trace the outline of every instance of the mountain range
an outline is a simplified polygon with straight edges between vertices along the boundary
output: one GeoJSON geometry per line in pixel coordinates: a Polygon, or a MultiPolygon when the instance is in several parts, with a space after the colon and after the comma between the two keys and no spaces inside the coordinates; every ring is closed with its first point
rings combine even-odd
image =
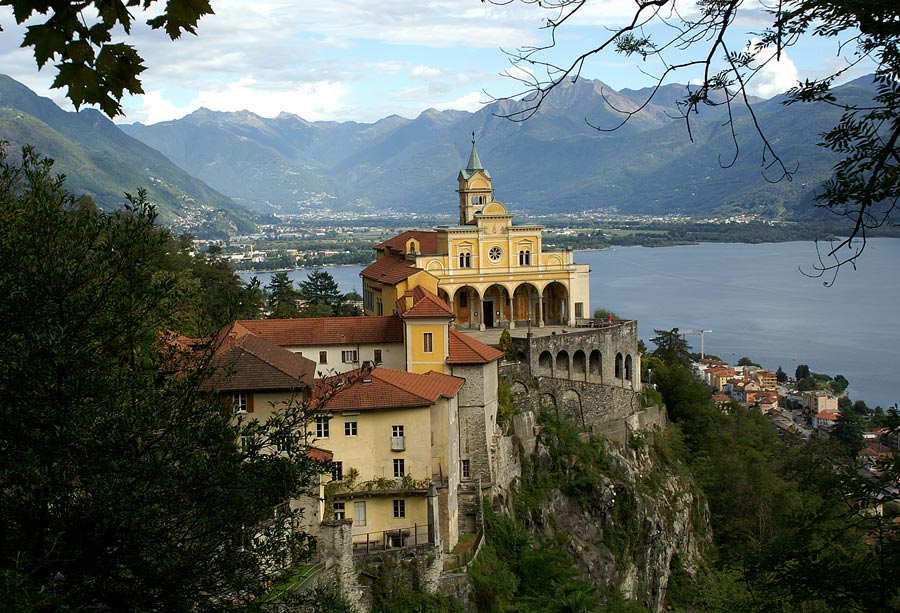
{"type": "Polygon", "coordinates": [[[42,155],[55,159],[54,172],[66,175],[66,188],[75,195],[88,194],[101,209],[110,210],[121,207],[125,201],[125,192],[136,194],[139,189],[146,189],[149,198],[156,205],[161,221],[178,230],[187,230],[199,235],[231,234],[254,229],[248,210],[236,205],[230,198],[210,187],[173,163],[160,152],[129,136],[94,108],[76,112],[65,112],[49,99],[38,96],[24,85],[5,75],[0,75],[0,143],[7,142],[7,154],[16,159],[20,146],[31,145],[42,155]]]}
{"type": "MultiPolygon", "coordinates": [[[[817,214],[812,204],[817,186],[830,176],[835,157],[816,145],[820,134],[835,124],[841,112],[822,103],[785,106],[783,97],[752,102],[759,125],[793,174],[793,180],[766,181],[777,177],[771,170],[749,113],[742,106],[733,108],[734,140],[726,124],[728,115],[724,107],[708,107],[692,118],[690,134],[673,106],[686,87],[671,84],[658,91],[652,101],[615,131],[623,116],[610,108],[632,110],[644,103],[648,90],[614,90],[601,82],[584,79],[558,87],[527,122],[507,119],[528,103],[510,100],[492,102],[476,112],[427,110],[412,120],[393,115],[370,124],[324,121],[310,122],[287,112],[270,119],[247,112],[218,112],[202,109],[176,120],[149,125],[135,124],[116,126],[91,109],[69,114],[5,76],[0,79],[0,139],[33,143],[70,176],[69,189],[87,191],[100,203],[143,185],[165,204],[166,215],[174,219],[215,215],[233,230],[246,227],[252,214],[336,211],[455,213],[456,174],[467,162],[474,131],[480,157],[494,178],[495,197],[515,211],[536,214],[606,210],[623,214],[680,214],[695,216],[749,212],[772,218],[801,219],[817,214]]],[[[835,94],[845,99],[871,99],[871,78],[864,78],[836,88],[835,94]]]]}

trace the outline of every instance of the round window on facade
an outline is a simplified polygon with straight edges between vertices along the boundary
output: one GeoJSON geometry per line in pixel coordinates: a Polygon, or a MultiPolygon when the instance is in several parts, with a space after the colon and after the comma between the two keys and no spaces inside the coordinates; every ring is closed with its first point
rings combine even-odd
{"type": "Polygon", "coordinates": [[[498,246],[494,246],[489,249],[488,256],[489,260],[493,262],[498,262],[502,257],[502,249],[498,246]]]}

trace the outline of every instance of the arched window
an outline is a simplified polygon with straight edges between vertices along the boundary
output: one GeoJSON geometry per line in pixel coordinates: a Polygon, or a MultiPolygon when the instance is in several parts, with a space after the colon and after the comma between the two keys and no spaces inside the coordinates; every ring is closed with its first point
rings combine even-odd
{"type": "Polygon", "coordinates": [[[471,268],[471,254],[468,252],[461,252],[459,255],[459,268],[471,268]]]}
{"type": "Polygon", "coordinates": [[[530,250],[519,250],[519,266],[530,266],[530,250]]]}

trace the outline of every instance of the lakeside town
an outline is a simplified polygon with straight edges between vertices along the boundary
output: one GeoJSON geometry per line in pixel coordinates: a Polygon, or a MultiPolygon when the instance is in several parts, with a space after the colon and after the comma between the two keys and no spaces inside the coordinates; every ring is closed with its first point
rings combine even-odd
{"type": "MultiPolygon", "coordinates": [[[[855,452],[857,457],[871,470],[878,462],[891,460],[900,448],[900,430],[883,427],[871,427],[871,416],[879,412],[883,415],[883,409],[872,410],[862,401],[852,402],[846,393],[847,381],[841,374],[833,378],[811,371],[805,364],[798,367],[795,378],[791,380],[781,368],[774,372],[750,363],[749,358],[741,358],[740,363],[732,367],[722,360],[710,357],[692,362],[694,374],[713,390],[713,401],[725,412],[733,402],[761,411],[782,435],[800,436],[805,439],[816,437],[824,439],[837,437],[855,452]],[[842,415],[848,416],[842,421],[842,415]]],[[[895,405],[887,411],[898,411],[895,405]]]]}

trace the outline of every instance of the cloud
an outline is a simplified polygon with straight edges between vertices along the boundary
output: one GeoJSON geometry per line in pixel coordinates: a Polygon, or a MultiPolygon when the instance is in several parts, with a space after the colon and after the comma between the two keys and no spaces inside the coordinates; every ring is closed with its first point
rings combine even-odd
{"type": "Polygon", "coordinates": [[[411,76],[415,78],[429,80],[438,78],[444,75],[443,71],[437,68],[419,65],[412,67],[410,72],[411,76]]]}
{"type": "Polygon", "coordinates": [[[748,93],[764,98],[769,98],[783,93],[798,83],[799,71],[793,61],[789,58],[786,50],[781,51],[780,58],[776,58],[776,49],[771,47],[763,48],[758,48],[759,38],[753,38],[743,50],[754,55],[756,63],[761,66],[750,82],[748,88],[748,93]]]}
{"type": "Polygon", "coordinates": [[[437,110],[463,110],[471,112],[475,112],[481,109],[486,103],[490,101],[484,93],[475,91],[451,101],[434,105],[437,110]]]}

